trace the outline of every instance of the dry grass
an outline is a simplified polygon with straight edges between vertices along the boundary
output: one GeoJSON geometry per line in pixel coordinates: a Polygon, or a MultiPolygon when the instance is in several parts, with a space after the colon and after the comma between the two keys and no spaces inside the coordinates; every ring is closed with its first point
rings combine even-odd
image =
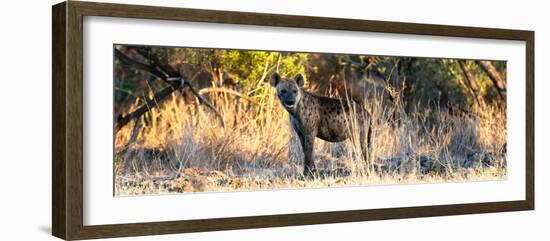
{"type": "Polygon", "coordinates": [[[368,162],[364,162],[358,154],[360,149],[354,141],[331,143],[316,139],[314,157],[319,173],[314,179],[304,179],[301,175],[302,165],[301,149],[289,125],[287,112],[280,106],[272,88],[265,87],[266,92],[251,99],[241,98],[238,105],[235,97],[229,93],[209,93],[209,98],[224,117],[225,127],[221,126],[212,114],[205,109],[184,102],[183,98],[175,94],[156,109],[152,109],[135,129],[133,122],[117,132],[115,142],[115,195],[123,195],[271,189],[276,188],[301,188],[412,183],[423,183],[490,180],[498,180],[506,177],[506,117],[504,112],[490,106],[468,113],[452,114],[448,110],[428,109],[416,112],[412,115],[405,113],[400,105],[384,106],[380,98],[369,103],[372,114],[373,139],[368,162]]]}

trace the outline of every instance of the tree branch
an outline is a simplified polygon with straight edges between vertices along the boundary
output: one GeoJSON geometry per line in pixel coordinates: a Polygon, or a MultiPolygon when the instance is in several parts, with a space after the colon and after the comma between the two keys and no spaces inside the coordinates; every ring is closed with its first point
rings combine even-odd
{"type": "Polygon", "coordinates": [[[127,47],[134,50],[143,56],[149,59],[149,61],[153,61],[152,62],[151,64],[159,68],[159,70],[165,73],[169,76],[178,76],[181,74],[169,65],[167,64],[166,64],[162,61],[160,61],[160,57],[158,55],[154,54],[149,50],[151,49],[146,49],[142,47],[127,47]]]}
{"type": "Polygon", "coordinates": [[[185,83],[191,92],[199,99],[199,103],[205,105],[211,109],[217,115],[220,120],[220,124],[221,124],[223,128],[224,124],[224,120],[222,115],[213,107],[211,103],[210,103],[196,91],[194,87],[187,82],[185,82],[185,83]]]}
{"type": "Polygon", "coordinates": [[[136,68],[137,69],[148,72],[149,73],[160,79],[165,80],[169,77],[165,74],[152,67],[152,66],[132,59],[125,54],[123,53],[119,50],[115,48],[115,57],[117,57],[120,61],[128,66],[131,66],[136,68]]]}
{"type": "Polygon", "coordinates": [[[236,91],[230,89],[222,88],[204,88],[200,90],[197,92],[201,95],[208,93],[225,93],[233,95],[239,98],[243,98],[243,99],[256,105],[258,105],[260,104],[248,96],[246,95],[244,95],[236,91]]]}
{"type": "Polygon", "coordinates": [[[500,74],[496,68],[491,62],[492,61],[479,61],[479,60],[475,62],[477,62],[487,74],[492,81],[500,96],[505,102],[506,98],[506,84],[505,80],[500,74]]]}
{"type": "Polygon", "coordinates": [[[144,114],[149,110],[157,106],[159,102],[161,102],[162,101],[176,90],[170,86],[163,89],[155,94],[153,98],[150,100],[146,101],[146,103],[131,113],[124,116],[119,116],[115,125],[115,130],[117,131],[127,124],[132,120],[140,117],[144,114]]]}
{"type": "Polygon", "coordinates": [[[474,98],[479,106],[482,106],[484,103],[483,97],[480,95],[478,86],[475,82],[473,74],[471,73],[466,64],[466,60],[458,60],[458,62],[462,72],[462,76],[463,76],[465,81],[464,81],[466,85],[470,91],[471,94],[474,98]]]}
{"type": "Polygon", "coordinates": [[[149,53],[149,54],[142,49],[130,47],[128,48],[133,49],[142,56],[147,57],[143,54],[148,54],[150,64],[146,64],[132,59],[119,50],[115,48],[115,56],[125,64],[134,67],[139,70],[147,72],[169,84],[169,86],[156,93],[152,99],[147,101],[146,103],[133,112],[124,116],[119,116],[115,125],[115,130],[117,131],[127,124],[133,119],[138,118],[150,109],[155,107],[173,92],[177,90],[183,95],[183,89],[187,86],[194,96],[195,95],[198,99],[200,104],[203,104],[213,111],[220,120],[221,125],[224,126],[224,121],[222,115],[203,97],[199,94],[189,82],[185,81],[184,77],[169,65],[162,63],[154,56],[149,53]]]}

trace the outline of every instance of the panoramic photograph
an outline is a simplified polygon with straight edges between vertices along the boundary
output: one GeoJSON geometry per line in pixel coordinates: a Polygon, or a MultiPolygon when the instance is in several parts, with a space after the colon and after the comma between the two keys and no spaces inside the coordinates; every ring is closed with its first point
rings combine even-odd
{"type": "Polygon", "coordinates": [[[114,196],[125,196],[212,192],[257,191],[266,190],[460,182],[495,181],[507,179],[506,61],[477,59],[457,59],[420,57],[297,52],[115,44],[113,48],[114,130],[114,196]]]}

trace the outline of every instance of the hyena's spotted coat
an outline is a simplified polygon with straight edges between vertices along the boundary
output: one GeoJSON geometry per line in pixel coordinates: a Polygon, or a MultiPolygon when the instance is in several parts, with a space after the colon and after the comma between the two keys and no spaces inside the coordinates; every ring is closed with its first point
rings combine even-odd
{"type": "Polygon", "coordinates": [[[299,137],[304,155],[304,167],[303,172],[304,176],[310,176],[315,173],[315,165],[312,158],[314,143],[316,137],[331,142],[338,142],[346,140],[352,136],[353,127],[359,129],[359,139],[363,158],[366,160],[367,156],[367,146],[370,146],[370,139],[371,131],[370,124],[364,125],[370,122],[370,116],[361,106],[352,101],[343,100],[319,95],[309,92],[303,89],[304,81],[302,75],[298,74],[294,80],[282,80],[278,72],[271,75],[270,84],[276,88],[277,94],[283,107],[289,112],[291,125],[299,137]]]}

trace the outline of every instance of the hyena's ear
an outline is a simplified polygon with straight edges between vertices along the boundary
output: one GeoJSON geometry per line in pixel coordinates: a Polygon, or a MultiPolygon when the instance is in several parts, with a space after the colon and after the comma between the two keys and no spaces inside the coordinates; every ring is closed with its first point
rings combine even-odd
{"type": "Polygon", "coordinates": [[[280,75],[276,72],[275,72],[271,75],[269,83],[274,87],[279,83],[281,79],[280,75]]]}
{"type": "Polygon", "coordinates": [[[303,76],[301,74],[297,74],[299,75],[296,75],[295,80],[294,78],[295,82],[299,85],[297,86],[303,87],[304,85],[304,81],[305,83],[303,76]]]}

